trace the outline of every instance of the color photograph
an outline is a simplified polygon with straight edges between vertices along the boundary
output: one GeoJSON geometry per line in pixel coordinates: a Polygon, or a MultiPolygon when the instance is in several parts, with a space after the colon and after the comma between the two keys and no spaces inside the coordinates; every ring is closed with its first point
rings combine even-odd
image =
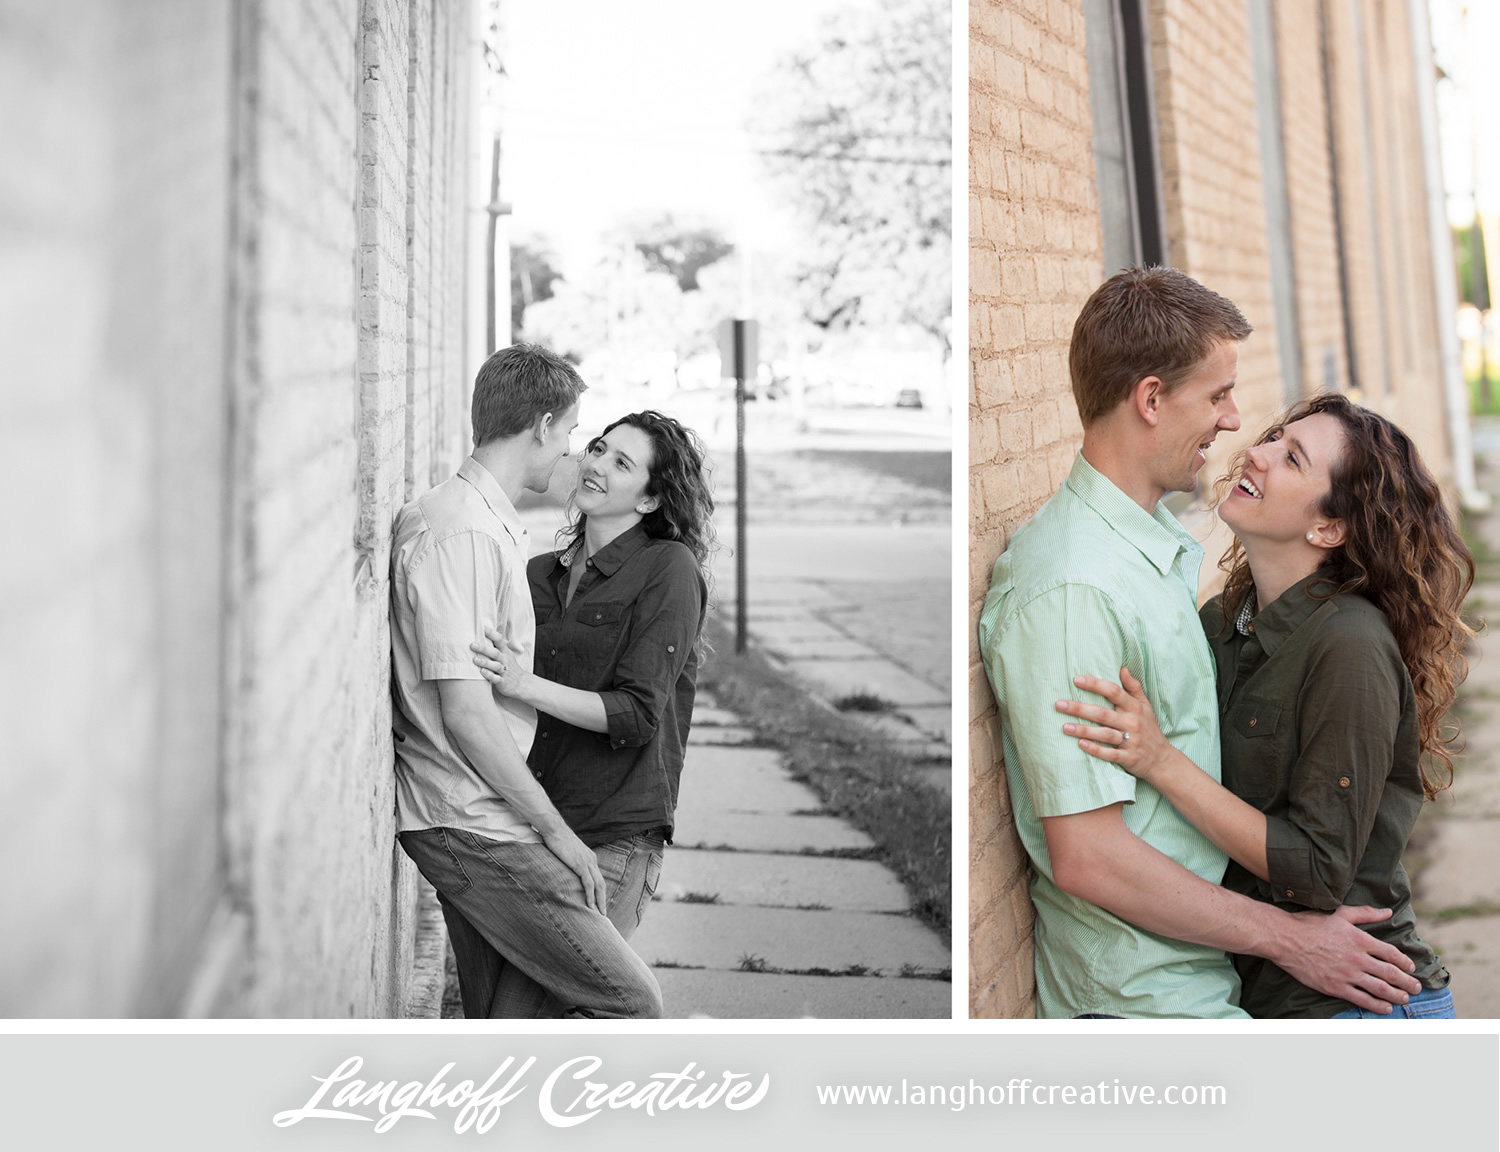
{"type": "Polygon", "coordinates": [[[1496,1017],[1500,1012],[1493,687],[1486,616],[1494,506],[1491,284],[1483,240],[1494,237],[1496,173],[1485,48],[1495,46],[1494,5],[1230,2],[1196,6],[1089,0],[1073,7],[980,2],[971,8],[970,229],[970,1014],[977,1018],[1295,1019],[1496,1017]]]}

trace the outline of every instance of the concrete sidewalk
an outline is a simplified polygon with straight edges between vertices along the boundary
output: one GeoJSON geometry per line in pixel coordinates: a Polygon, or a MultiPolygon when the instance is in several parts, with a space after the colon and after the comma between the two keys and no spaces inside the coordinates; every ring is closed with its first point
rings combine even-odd
{"type": "MultiPolygon", "coordinates": [[[[738,718],[699,696],[677,811],[678,844],[667,853],[660,895],[631,943],[657,972],[669,1016],[764,1018],[948,1018],[952,1011],[952,981],[927,978],[950,969],[951,955],[939,937],[909,914],[910,897],[889,868],[858,856],[874,846],[867,835],[824,811],[815,792],[791,779],[775,751],[756,747],[738,718]]],[[[761,453],[751,474],[748,564],[750,641],[825,702],[860,693],[878,699],[887,711],[844,713],[872,727],[912,757],[914,775],[951,793],[950,503],[944,495],[838,462],[837,457],[761,453]]],[[[731,619],[737,594],[733,557],[725,552],[715,570],[722,613],[731,619]]],[[[733,543],[732,492],[721,494],[720,540],[733,543]]]]}
{"type": "Polygon", "coordinates": [[[658,895],[631,943],[657,973],[669,1017],[800,1018],[947,1018],[951,1012],[951,982],[928,978],[948,970],[952,958],[937,936],[909,914],[909,897],[897,878],[881,864],[855,857],[874,846],[867,835],[824,811],[815,792],[791,779],[775,751],[751,746],[752,732],[702,696],[695,712],[677,816],[678,842],[668,850],[658,895]]]}
{"type": "Polygon", "coordinates": [[[1464,754],[1455,758],[1454,786],[1425,808],[1410,855],[1419,933],[1440,952],[1449,970],[1457,1014],[1464,1018],[1500,1018],[1500,420],[1483,417],[1474,425],[1478,483],[1497,501],[1489,512],[1469,517],[1469,527],[1479,573],[1470,600],[1471,615],[1486,619],[1489,627],[1470,645],[1470,673],[1460,692],[1458,711],[1463,727],[1464,754]]]}

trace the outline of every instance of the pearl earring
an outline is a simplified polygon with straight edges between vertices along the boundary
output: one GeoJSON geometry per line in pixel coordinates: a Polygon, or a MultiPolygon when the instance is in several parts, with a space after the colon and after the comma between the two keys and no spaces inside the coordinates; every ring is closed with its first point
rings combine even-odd
{"type": "Polygon", "coordinates": [[[1311,543],[1316,543],[1316,538],[1314,533],[1308,533],[1307,540],[1311,543]]]}

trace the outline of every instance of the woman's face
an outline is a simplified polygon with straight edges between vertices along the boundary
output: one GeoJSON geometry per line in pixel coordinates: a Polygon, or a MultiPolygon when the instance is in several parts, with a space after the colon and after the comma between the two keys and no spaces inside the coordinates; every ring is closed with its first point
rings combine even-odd
{"type": "Polygon", "coordinates": [[[581,461],[574,503],[585,515],[597,519],[625,516],[641,517],[638,508],[653,509],[656,504],[655,498],[646,495],[653,458],[652,441],[647,433],[633,425],[621,424],[611,429],[591,445],[581,461]]]}
{"type": "Polygon", "coordinates": [[[1219,505],[1219,515],[1249,549],[1261,543],[1301,544],[1313,547],[1306,537],[1331,522],[1321,512],[1322,501],[1330,490],[1331,474],[1344,450],[1344,431],[1337,417],[1317,412],[1285,426],[1275,438],[1247,450],[1243,472],[1225,500],[1219,505]]]}

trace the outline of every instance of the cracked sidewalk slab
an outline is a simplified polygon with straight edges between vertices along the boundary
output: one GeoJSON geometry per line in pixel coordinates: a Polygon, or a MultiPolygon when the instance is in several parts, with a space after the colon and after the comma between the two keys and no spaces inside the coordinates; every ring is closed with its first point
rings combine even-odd
{"type": "Polygon", "coordinates": [[[736,852],[731,853],[675,848],[668,853],[657,897],[664,903],[680,902],[683,896],[710,897],[721,906],[752,905],[809,910],[809,906],[821,905],[823,909],[866,912],[904,913],[910,908],[910,897],[896,876],[885,866],[873,861],[773,853],[736,852]]]}
{"type": "Polygon", "coordinates": [[[946,1019],[951,1017],[951,984],[936,980],[841,976],[831,977],[761,973],[724,972],[666,968],[654,970],[667,1005],[693,1005],[689,1018],[760,1019],[946,1019]]]}
{"type": "Polygon", "coordinates": [[[907,965],[936,971],[950,967],[951,956],[931,931],[909,915],[838,910],[807,910],[739,905],[664,903],[654,903],[630,944],[653,967],[660,964],[694,965],[708,969],[737,970],[747,958],[756,958],[773,969],[807,969],[815,967],[838,970],[857,964],[891,977],[907,965]]]}

